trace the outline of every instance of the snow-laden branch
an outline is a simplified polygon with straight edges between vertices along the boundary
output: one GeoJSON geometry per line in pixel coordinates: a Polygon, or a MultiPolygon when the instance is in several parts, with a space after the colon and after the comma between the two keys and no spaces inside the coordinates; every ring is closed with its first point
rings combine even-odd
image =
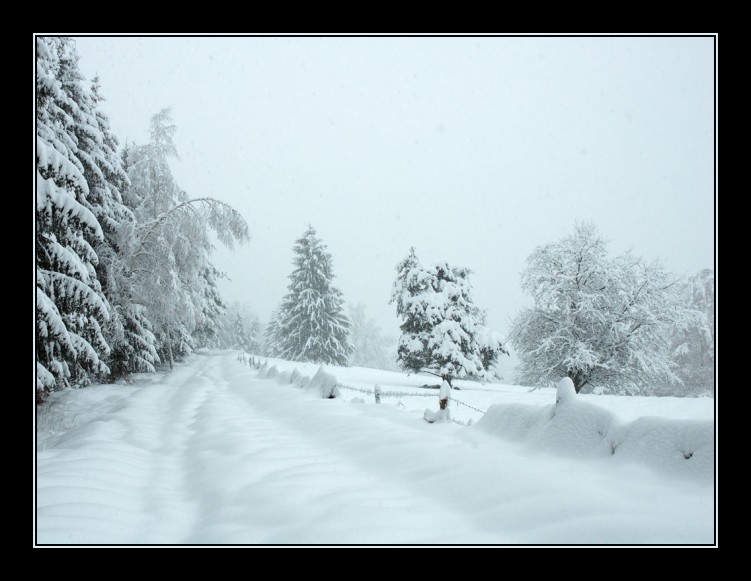
{"type": "Polygon", "coordinates": [[[219,240],[231,249],[235,242],[243,243],[249,241],[250,237],[247,223],[239,212],[224,202],[208,197],[203,197],[185,201],[177,205],[168,211],[161,214],[148,225],[146,231],[140,238],[139,244],[134,252],[134,256],[138,255],[149,239],[163,227],[165,223],[180,219],[181,215],[187,212],[212,229],[216,233],[219,240]],[[199,208],[204,211],[199,213],[199,208]]]}

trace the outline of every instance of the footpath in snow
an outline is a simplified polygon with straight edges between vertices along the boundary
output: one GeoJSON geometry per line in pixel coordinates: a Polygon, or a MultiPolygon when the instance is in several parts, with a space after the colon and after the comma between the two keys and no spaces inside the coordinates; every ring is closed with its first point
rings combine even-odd
{"type": "MultiPolygon", "coordinates": [[[[454,423],[429,424],[422,420],[424,408],[437,408],[437,397],[415,397],[378,405],[362,394],[341,389],[341,397],[323,400],[319,390],[300,388],[243,365],[232,351],[203,351],[170,374],[160,374],[134,386],[102,385],[54,394],[37,429],[36,528],[38,544],[709,544],[715,543],[714,441],[711,421],[706,418],[712,402],[679,402],[694,407],[682,417],[626,417],[619,415],[616,402],[604,407],[566,397],[556,406],[554,389],[506,398],[503,389],[464,389],[455,395],[490,411],[468,427],[454,423]]],[[[287,381],[296,365],[304,375],[313,375],[315,368],[278,362],[287,381]]],[[[372,378],[384,384],[398,381],[398,375],[372,371],[372,378]]]]}

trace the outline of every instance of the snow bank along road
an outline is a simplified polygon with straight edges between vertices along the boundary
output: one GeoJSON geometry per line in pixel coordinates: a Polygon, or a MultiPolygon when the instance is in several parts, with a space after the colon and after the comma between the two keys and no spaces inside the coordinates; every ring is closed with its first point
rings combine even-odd
{"type": "MultiPolygon", "coordinates": [[[[98,386],[53,395],[50,408],[69,429],[38,432],[36,544],[392,544],[714,544],[714,482],[666,475],[638,463],[618,463],[599,458],[576,458],[536,451],[469,426],[424,423],[421,411],[335,399],[323,400],[318,392],[257,378],[257,372],[237,362],[235,352],[199,352],[189,363],[138,386],[98,386]]],[[[421,397],[421,407],[436,407],[431,399],[421,397]]]]}

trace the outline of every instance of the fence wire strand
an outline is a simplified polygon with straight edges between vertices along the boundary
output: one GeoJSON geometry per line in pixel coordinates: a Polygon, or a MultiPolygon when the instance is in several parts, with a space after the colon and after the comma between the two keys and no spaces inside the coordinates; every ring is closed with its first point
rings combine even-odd
{"type": "MultiPolygon", "coordinates": [[[[381,390],[379,394],[380,398],[389,397],[394,397],[398,398],[405,397],[437,397],[438,393],[419,393],[409,392],[387,391],[381,390]]],[[[361,388],[337,382],[337,387],[375,396],[375,389],[361,388]]],[[[243,363],[247,363],[252,367],[256,369],[260,369],[261,365],[259,358],[248,357],[247,355],[239,354],[237,359],[243,363]]],[[[450,401],[470,409],[484,415],[486,411],[466,403],[451,396],[450,401]]],[[[465,426],[468,424],[452,419],[452,422],[465,426]]]]}

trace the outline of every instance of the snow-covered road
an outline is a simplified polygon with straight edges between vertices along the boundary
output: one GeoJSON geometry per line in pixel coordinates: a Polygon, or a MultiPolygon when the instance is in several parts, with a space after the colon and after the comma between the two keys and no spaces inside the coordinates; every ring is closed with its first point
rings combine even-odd
{"type": "Polygon", "coordinates": [[[531,452],[520,444],[499,439],[474,428],[451,424],[426,424],[418,412],[390,406],[322,399],[316,392],[257,378],[255,371],[237,362],[235,352],[199,352],[189,363],[138,386],[98,386],[54,396],[48,413],[57,413],[53,433],[37,437],[37,544],[393,544],[678,544],[714,544],[714,487],[704,482],[661,475],[640,465],[531,452]]]}

